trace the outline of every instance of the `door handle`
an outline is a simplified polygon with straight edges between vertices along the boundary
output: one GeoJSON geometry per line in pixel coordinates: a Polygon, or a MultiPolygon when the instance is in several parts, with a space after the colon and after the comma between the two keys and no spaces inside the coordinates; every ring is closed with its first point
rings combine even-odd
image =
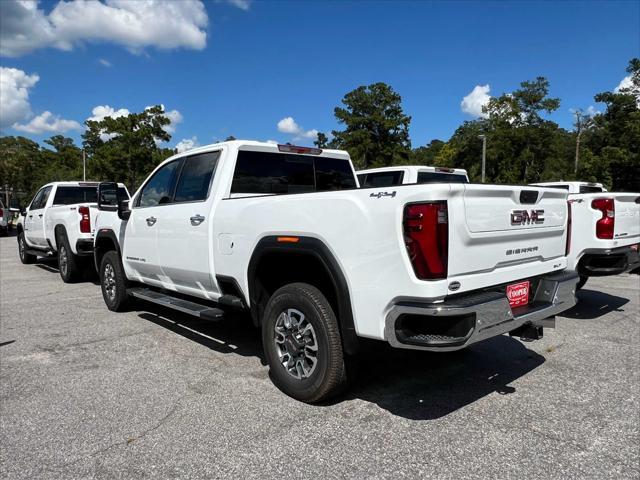
{"type": "Polygon", "coordinates": [[[43,217],[43,214],[39,214],[38,217],[41,217],[39,218],[43,217]]]}
{"type": "Polygon", "coordinates": [[[33,218],[33,215],[29,215],[29,218],[33,218]]]}
{"type": "Polygon", "coordinates": [[[201,224],[205,219],[205,217],[201,215],[197,214],[189,218],[192,225],[197,226],[201,224]]]}
{"type": "Polygon", "coordinates": [[[146,220],[148,226],[152,226],[156,223],[157,219],[156,217],[150,216],[152,217],[148,217],[146,220]]]}

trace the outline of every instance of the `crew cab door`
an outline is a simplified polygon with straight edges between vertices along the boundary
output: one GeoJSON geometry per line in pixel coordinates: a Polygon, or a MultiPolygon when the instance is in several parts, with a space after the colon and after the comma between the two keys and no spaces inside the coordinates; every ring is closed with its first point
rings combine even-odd
{"type": "Polygon", "coordinates": [[[184,157],[171,206],[158,211],[157,234],[156,242],[159,262],[161,266],[166,288],[170,288],[185,293],[206,297],[218,291],[215,285],[211,259],[212,251],[210,240],[212,233],[212,204],[214,196],[211,187],[221,151],[213,151],[184,157]]]}
{"type": "Polygon", "coordinates": [[[24,224],[25,226],[25,236],[29,244],[38,247],[46,247],[47,245],[44,228],[44,215],[47,202],[53,186],[48,186],[43,188],[35,195],[33,200],[26,215],[24,224]]]}
{"type": "Polygon", "coordinates": [[[122,261],[128,277],[155,285],[160,285],[163,279],[162,270],[157,256],[156,240],[158,228],[158,223],[163,211],[171,207],[171,203],[182,160],[178,159],[164,165],[153,173],[131,203],[131,214],[127,223],[123,245],[122,261]]]}

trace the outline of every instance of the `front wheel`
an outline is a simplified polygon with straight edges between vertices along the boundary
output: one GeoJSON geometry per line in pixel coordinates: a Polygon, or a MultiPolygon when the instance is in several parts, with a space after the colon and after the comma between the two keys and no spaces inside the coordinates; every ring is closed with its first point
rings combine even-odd
{"type": "Polygon", "coordinates": [[[320,290],[311,285],[303,283],[293,283],[278,289],[271,297],[266,307],[262,325],[262,341],[272,380],[284,393],[298,400],[309,403],[319,402],[337,394],[346,386],[347,381],[345,363],[338,323],[330,304],[320,290]]]}
{"type": "Polygon", "coordinates": [[[109,251],[104,256],[101,262],[99,274],[100,278],[101,288],[104,300],[109,310],[118,312],[124,310],[129,299],[127,291],[127,280],[119,257],[116,251],[109,251]]]}
{"type": "Polygon", "coordinates": [[[18,235],[18,245],[19,255],[20,259],[23,264],[31,264],[35,262],[37,257],[34,255],[27,253],[27,246],[26,241],[24,237],[24,232],[20,232],[18,235]]]}

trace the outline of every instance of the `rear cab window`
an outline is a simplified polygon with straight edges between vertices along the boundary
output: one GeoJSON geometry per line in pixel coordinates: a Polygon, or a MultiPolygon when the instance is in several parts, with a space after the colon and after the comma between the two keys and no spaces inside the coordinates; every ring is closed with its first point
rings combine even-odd
{"type": "Polygon", "coordinates": [[[603,192],[603,188],[598,186],[580,185],[579,189],[579,193],[583,194],[590,193],[599,193],[603,192]]]}
{"type": "Polygon", "coordinates": [[[306,193],[352,189],[356,188],[355,177],[349,161],[345,159],[297,154],[270,152],[250,151],[240,150],[238,154],[231,189],[231,194],[236,197],[244,195],[269,195],[306,193]]]}
{"type": "Polygon", "coordinates": [[[377,188],[401,185],[404,177],[404,173],[401,169],[397,171],[381,172],[374,172],[360,175],[360,186],[364,188],[377,188]]]}
{"type": "MultiPolygon", "coordinates": [[[[97,203],[97,186],[59,186],[57,187],[52,206],[65,205],[69,205],[85,203],[97,203]]],[[[118,193],[119,198],[128,198],[128,194],[125,188],[119,186],[118,193]]]]}
{"type": "Polygon", "coordinates": [[[418,173],[417,182],[418,184],[437,183],[468,183],[467,176],[460,174],[450,173],[436,172],[422,171],[418,173]]]}

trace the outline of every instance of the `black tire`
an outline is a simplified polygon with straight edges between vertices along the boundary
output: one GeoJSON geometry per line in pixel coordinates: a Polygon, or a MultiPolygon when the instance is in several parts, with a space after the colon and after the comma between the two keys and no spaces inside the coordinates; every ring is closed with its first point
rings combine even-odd
{"type": "Polygon", "coordinates": [[[18,245],[18,251],[20,259],[23,264],[31,264],[35,262],[37,258],[35,255],[30,254],[26,252],[27,246],[24,236],[24,232],[20,232],[17,237],[18,245]]]}
{"type": "Polygon", "coordinates": [[[64,283],[76,283],[80,278],[82,273],[81,270],[81,260],[72,251],[66,233],[60,232],[56,241],[58,248],[58,267],[60,275],[64,283]]]}
{"type": "Polygon", "coordinates": [[[9,231],[9,227],[7,226],[5,227],[0,227],[0,237],[5,237],[7,236],[9,231]]]}
{"type": "Polygon", "coordinates": [[[588,277],[586,276],[580,276],[580,279],[578,283],[577,282],[576,290],[579,290],[583,288],[583,287],[586,283],[588,279],[588,277]]]}
{"type": "MultiPolygon", "coordinates": [[[[303,283],[293,283],[278,289],[268,301],[262,321],[262,341],[272,380],[276,386],[288,395],[298,400],[309,403],[316,403],[334,396],[344,389],[347,383],[345,361],[338,322],[329,303],[321,291],[311,285],[303,283]],[[282,313],[291,320],[295,315],[297,326],[311,324],[313,334],[306,326],[307,334],[303,337],[298,329],[299,340],[294,340],[292,331],[286,330],[287,334],[276,333],[276,325],[282,326],[285,320],[281,320],[282,313]],[[296,378],[282,362],[281,355],[293,361],[294,356],[288,354],[289,350],[298,350],[298,360],[309,368],[309,373],[305,372],[296,378]],[[314,358],[316,362],[308,362],[307,353],[314,358]],[[315,358],[313,353],[307,351],[316,346],[315,358]],[[276,338],[283,340],[277,347],[276,338]]],[[[297,370],[299,363],[295,362],[291,368],[297,370]]]]}
{"type": "Polygon", "coordinates": [[[129,296],[127,292],[128,284],[120,258],[116,251],[109,251],[103,257],[101,263],[99,272],[101,288],[104,300],[109,310],[117,312],[124,311],[129,300],[129,296]]]}

